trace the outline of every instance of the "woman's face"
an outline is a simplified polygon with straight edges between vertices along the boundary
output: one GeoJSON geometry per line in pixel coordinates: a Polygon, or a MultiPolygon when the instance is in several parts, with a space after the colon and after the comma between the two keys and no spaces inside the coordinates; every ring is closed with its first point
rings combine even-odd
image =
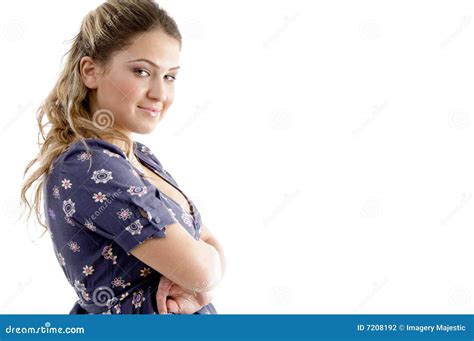
{"type": "Polygon", "coordinates": [[[113,55],[105,70],[86,56],[81,61],[81,72],[84,82],[91,90],[91,111],[95,113],[94,122],[101,124],[101,115],[112,115],[113,126],[128,135],[132,133],[145,134],[152,132],[158,123],[164,116],[174,99],[175,78],[178,74],[180,46],[177,40],[161,31],[155,30],[137,36],[129,46],[113,55]]]}

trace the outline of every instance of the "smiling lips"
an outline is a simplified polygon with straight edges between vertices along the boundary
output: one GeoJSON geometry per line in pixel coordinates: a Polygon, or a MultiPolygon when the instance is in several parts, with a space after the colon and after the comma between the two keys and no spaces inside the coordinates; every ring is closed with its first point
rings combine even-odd
{"type": "Polygon", "coordinates": [[[139,108],[146,112],[152,116],[154,117],[158,116],[158,114],[162,111],[157,109],[152,108],[148,108],[139,106],[137,107],[139,108]]]}

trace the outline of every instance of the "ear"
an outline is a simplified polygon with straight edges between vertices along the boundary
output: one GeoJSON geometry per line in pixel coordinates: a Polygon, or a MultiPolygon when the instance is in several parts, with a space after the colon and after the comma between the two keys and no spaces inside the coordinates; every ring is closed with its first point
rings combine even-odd
{"type": "Polygon", "coordinates": [[[98,65],[94,62],[92,58],[86,56],[81,58],[80,63],[80,72],[81,78],[86,87],[90,89],[96,89],[98,86],[98,82],[99,70],[98,65]]]}

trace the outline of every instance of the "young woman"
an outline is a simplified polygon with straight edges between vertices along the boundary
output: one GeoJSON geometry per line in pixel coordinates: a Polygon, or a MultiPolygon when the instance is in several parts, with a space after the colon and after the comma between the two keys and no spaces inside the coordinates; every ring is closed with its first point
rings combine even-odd
{"type": "Polygon", "coordinates": [[[38,111],[38,122],[42,140],[39,155],[27,166],[25,173],[37,162],[38,168],[26,180],[21,193],[23,203],[28,205],[30,216],[34,208],[37,219],[50,233],[58,262],[79,297],[70,314],[154,314],[158,313],[215,314],[216,310],[211,302],[212,291],[222,278],[225,268],[225,260],[221,245],[202,223],[200,214],[193,202],[185,195],[171,175],[147,146],[132,139],[135,134],[150,134],[166,114],[174,99],[174,83],[178,74],[181,36],[174,20],[153,1],[129,1],[111,0],[104,3],[86,16],[68,54],[67,61],[56,85],[38,111]],[[26,197],[26,192],[35,182],[37,186],[32,206],[26,197]],[[45,225],[41,220],[41,209],[45,211],[45,225]],[[44,196],[44,207],[40,204],[44,196]]]}

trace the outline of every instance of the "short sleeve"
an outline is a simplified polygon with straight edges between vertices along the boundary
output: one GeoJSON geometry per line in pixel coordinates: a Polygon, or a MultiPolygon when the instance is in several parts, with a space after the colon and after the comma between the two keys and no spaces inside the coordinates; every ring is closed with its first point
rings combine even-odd
{"type": "Polygon", "coordinates": [[[74,143],[57,166],[60,185],[66,190],[63,199],[63,207],[64,219],[69,219],[98,234],[115,242],[128,253],[135,247],[150,238],[163,238],[166,234],[166,226],[176,222],[175,218],[162,201],[158,189],[152,185],[145,184],[121,150],[116,146],[105,141],[93,139],[86,139],[89,150],[80,142],[74,143]]]}

